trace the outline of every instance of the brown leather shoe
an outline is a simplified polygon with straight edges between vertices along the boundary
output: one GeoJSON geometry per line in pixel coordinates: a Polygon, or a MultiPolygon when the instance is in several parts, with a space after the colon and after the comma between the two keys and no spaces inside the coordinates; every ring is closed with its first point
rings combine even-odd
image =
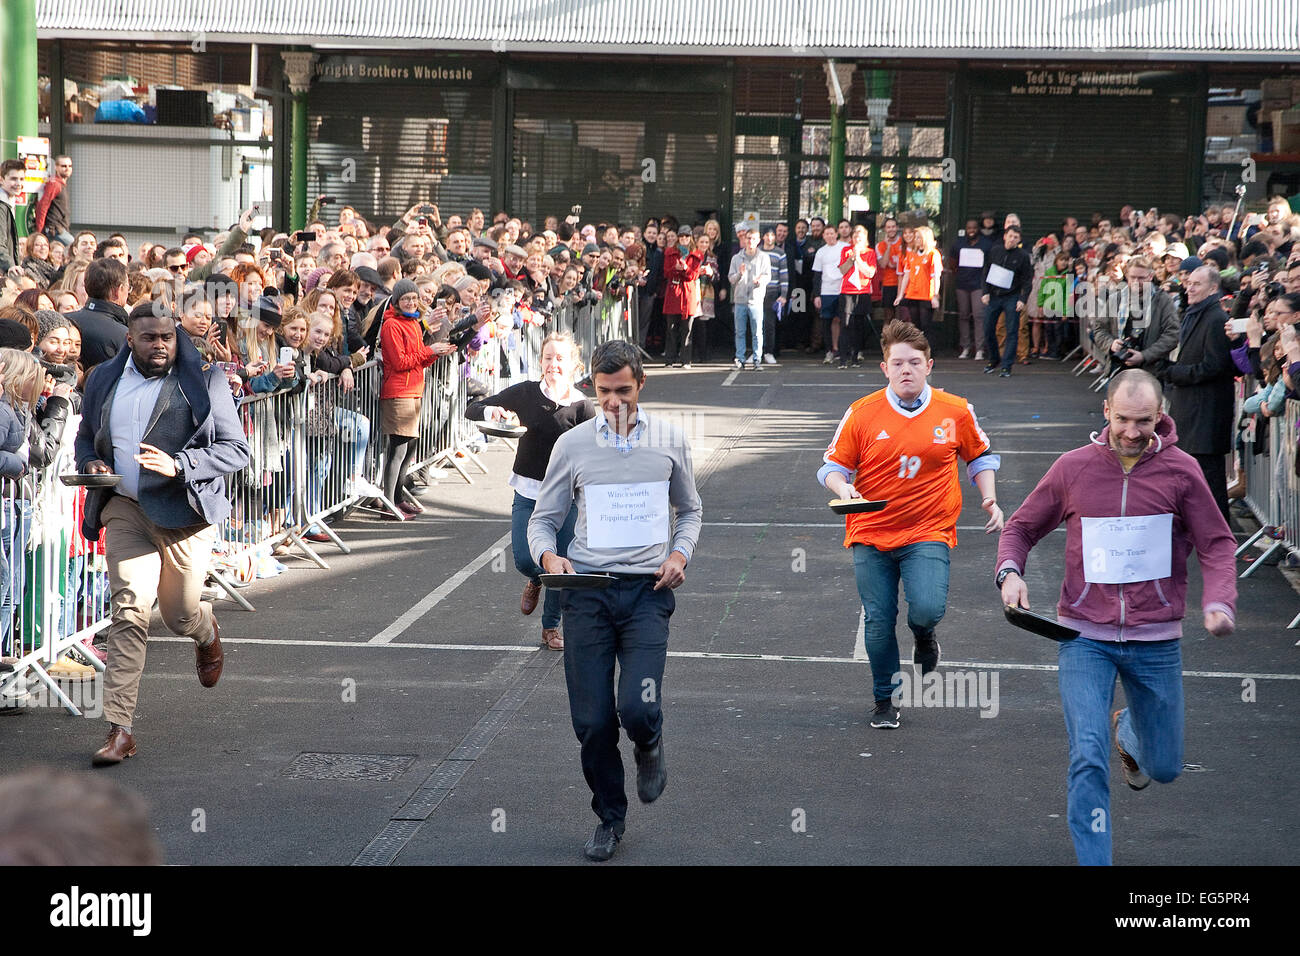
{"type": "Polygon", "coordinates": [[[97,767],[115,765],[136,754],[136,748],[133,736],[121,727],[114,726],[110,731],[104,744],[92,757],[92,765],[97,767]]]}
{"type": "Polygon", "coordinates": [[[561,651],[565,648],[561,631],[557,628],[543,628],[541,644],[552,650],[561,651]]]}
{"type": "Polygon", "coordinates": [[[541,585],[535,582],[531,579],[527,579],[521,597],[520,608],[523,615],[531,615],[537,607],[541,591],[541,585]]]}
{"type": "Polygon", "coordinates": [[[224,662],[224,654],[219,635],[219,629],[215,615],[213,613],[213,640],[206,646],[196,644],[196,669],[201,685],[206,688],[211,688],[217,684],[222,674],[224,662]]]}

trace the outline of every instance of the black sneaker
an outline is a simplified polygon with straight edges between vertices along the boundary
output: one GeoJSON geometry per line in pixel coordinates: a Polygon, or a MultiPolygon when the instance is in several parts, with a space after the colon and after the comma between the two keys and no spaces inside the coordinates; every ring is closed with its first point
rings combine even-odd
{"type": "Polygon", "coordinates": [[[657,799],[666,787],[667,776],[662,739],[654,747],[644,750],[638,746],[634,746],[634,754],[637,767],[637,793],[641,802],[648,804],[657,799]]]}
{"type": "Polygon", "coordinates": [[[1007,378],[1011,377],[1012,373],[1010,369],[1004,367],[999,373],[999,378],[1007,378]]]}
{"type": "Polygon", "coordinates": [[[983,370],[984,374],[991,374],[996,371],[997,371],[999,367],[997,363],[993,363],[985,366],[983,370]]]}
{"type": "Polygon", "coordinates": [[[874,710],[870,725],[873,729],[897,729],[900,725],[900,710],[892,704],[892,700],[876,700],[874,710]]]}
{"type": "Polygon", "coordinates": [[[928,674],[936,669],[940,659],[940,644],[932,633],[928,638],[924,639],[918,637],[915,644],[913,659],[914,664],[920,665],[922,675],[928,674]]]}
{"type": "Polygon", "coordinates": [[[584,854],[587,859],[597,862],[607,861],[613,856],[622,834],[622,828],[612,824],[602,823],[596,829],[593,835],[584,846],[584,854]]]}

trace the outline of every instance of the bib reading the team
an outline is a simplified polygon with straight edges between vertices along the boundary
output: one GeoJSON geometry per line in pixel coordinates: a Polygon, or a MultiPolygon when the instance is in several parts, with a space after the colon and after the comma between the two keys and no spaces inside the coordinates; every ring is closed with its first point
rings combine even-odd
{"type": "Polygon", "coordinates": [[[670,540],[669,481],[622,484],[598,484],[585,486],[588,548],[608,549],[665,544],[670,540]]]}
{"type": "Polygon", "coordinates": [[[1083,562],[1086,582],[1104,584],[1124,584],[1168,578],[1171,573],[1172,543],[1172,514],[1103,518],[1081,518],[1083,562]]]}

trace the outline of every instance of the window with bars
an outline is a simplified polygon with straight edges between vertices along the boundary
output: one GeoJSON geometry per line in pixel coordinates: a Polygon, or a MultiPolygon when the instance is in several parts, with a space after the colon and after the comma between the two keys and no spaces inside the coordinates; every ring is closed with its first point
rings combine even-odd
{"type": "Polygon", "coordinates": [[[735,217],[739,219],[755,212],[763,223],[783,221],[787,218],[789,206],[790,162],[786,157],[788,137],[776,135],[736,135],[735,140],[733,195],[735,217]]]}
{"type": "MultiPolygon", "coordinates": [[[[904,157],[897,124],[883,129],[880,158],[881,212],[896,214],[903,211],[924,211],[933,222],[938,219],[942,201],[942,161],[945,151],[945,129],[941,126],[914,126],[909,147],[904,157]]],[[[818,123],[803,125],[802,146],[803,157],[799,164],[799,216],[827,216],[829,181],[830,125],[818,123]]],[[[844,196],[869,195],[873,155],[870,126],[850,124],[846,129],[844,196]]]]}

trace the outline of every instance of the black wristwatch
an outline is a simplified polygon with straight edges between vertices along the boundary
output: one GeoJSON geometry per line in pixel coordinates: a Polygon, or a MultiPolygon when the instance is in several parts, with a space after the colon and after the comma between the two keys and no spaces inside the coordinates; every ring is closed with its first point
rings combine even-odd
{"type": "Polygon", "coordinates": [[[998,572],[995,578],[995,584],[1000,590],[1003,585],[1008,575],[1015,574],[1020,575],[1014,568],[1008,567],[998,572]]]}

